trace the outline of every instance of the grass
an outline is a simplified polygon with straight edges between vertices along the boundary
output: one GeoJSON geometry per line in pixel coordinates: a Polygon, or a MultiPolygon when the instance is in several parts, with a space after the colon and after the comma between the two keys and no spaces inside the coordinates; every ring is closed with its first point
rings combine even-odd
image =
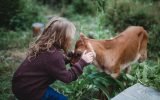
{"type": "Polygon", "coordinates": [[[22,60],[19,58],[17,58],[12,55],[11,54],[12,51],[14,54],[14,51],[6,50],[1,50],[0,53],[1,56],[0,57],[1,62],[0,63],[0,99],[3,100],[10,100],[14,99],[14,97],[11,91],[11,82],[12,76],[16,68],[18,67],[22,60]]]}
{"type": "MultiPolygon", "coordinates": [[[[131,75],[127,75],[122,72],[122,73],[119,79],[117,80],[112,79],[110,76],[103,73],[98,72],[96,68],[92,65],[90,65],[84,69],[84,73],[79,77],[79,79],[69,84],[65,84],[59,81],[58,81],[51,85],[58,91],[64,94],[69,97],[70,100],[97,100],[98,96],[99,90],[102,90],[105,95],[109,98],[114,96],[126,88],[138,82],[139,82],[145,85],[153,87],[160,90],[160,84],[159,86],[160,80],[160,74],[159,76],[160,70],[160,60],[147,60],[147,61],[141,64],[134,64],[132,67],[131,75]],[[115,91],[114,89],[110,95],[108,89],[110,85],[110,84],[114,84],[115,91]]],[[[1,50],[0,51],[0,100],[15,100],[15,98],[12,93],[11,90],[11,81],[13,73],[23,60],[25,58],[25,54],[27,50],[29,42],[32,40],[32,34],[31,30],[27,30],[29,31],[3,31],[0,43],[1,50]]],[[[78,15],[76,16],[70,17],[70,20],[73,21],[77,28],[77,32],[82,32],[87,35],[88,34],[92,34],[97,39],[104,39],[112,37],[112,31],[110,31],[101,27],[99,21],[99,17],[86,16],[82,16],[78,15]]]]}
{"type": "Polygon", "coordinates": [[[139,64],[138,63],[132,73],[135,77],[137,79],[137,83],[138,82],[144,85],[151,87],[155,89],[160,90],[160,83],[159,85],[160,81],[160,76],[159,78],[160,74],[160,59],[156,60],[158,61],[149,60],[143,63],[139,64]]]}

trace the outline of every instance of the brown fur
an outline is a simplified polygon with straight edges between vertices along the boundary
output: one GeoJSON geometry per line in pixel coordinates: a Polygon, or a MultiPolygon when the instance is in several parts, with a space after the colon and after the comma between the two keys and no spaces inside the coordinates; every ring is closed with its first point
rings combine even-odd
{"type": "Polygon", "coordinates": [[[77,55],[77,53],[81,53],[85,50],[90,51],[93,49],[95,51],[96,55],[96,57],[93,63],[97,68],[109,74],[111,74],[111,76],[115,78],[119,76],[121,70],[129,67],[130,63],[134,61],[134,60],[143,61],[147,58],[147,43],[148,39],[147,32],[142,28],[144,27],[136,26],[131,26],[114,38],[109,40],[102,40],[90,39],[85,36],[82,33],[80,36],[80,41],[79,39],[76,43],[75,51],[75,55],[72,60],[72,62],[76,62],[79,58],[77,55]]]}

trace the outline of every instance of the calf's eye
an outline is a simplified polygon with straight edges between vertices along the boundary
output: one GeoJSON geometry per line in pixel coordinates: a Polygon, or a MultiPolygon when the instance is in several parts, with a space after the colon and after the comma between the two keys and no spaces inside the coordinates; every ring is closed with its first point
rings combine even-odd
{"type": "Polygon", "coordinates": [[[82,53],[80,52],[76,52],[76,56],[79,57],[80,57],[82,53]]]}

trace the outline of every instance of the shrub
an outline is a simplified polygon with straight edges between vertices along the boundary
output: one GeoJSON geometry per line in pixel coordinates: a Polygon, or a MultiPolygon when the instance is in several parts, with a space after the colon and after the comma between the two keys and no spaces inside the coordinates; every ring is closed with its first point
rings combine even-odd
{"type": "Polygon", "coordinates": [[[160,59],[159,59],[156,61],[149,60],[146,62],[144,62],[140,64],[136,64],[131,68],[133,68],[131,74],[132,72],[132,75],[137,79],[137,83],[138,82],[149,87],[156,88],[154,89],[160,90],[160,83],[159,85],[160,81],[160,59]]]}
{"type": "Polygon", "coordinates": [[[91,0],[73,0],[71,6],[70,4],[71,7],[69,8],[74,10],[73,11],[72,13],[85,14],[94,14],[95,13],[95,9],[93,8],[95,8],[91,0]]]}
{"type": "Polygon", "coordinates": [[[29,44],[30,40],[31,42],[32,36],[31,31],[26,31],[28,32],[22,31],[16,31],[18,32],[12,31],[7,31],[3,29],[0,29],[0,34],[1,32],[0,37],[0,50],[5,50],[13,48],[25,48],[25,47],[27,48],[29,44]]]}
{"type": "Polygon", "coordinates": [[[17,9],[21,9],[19,8],[20,6],[20,0],[13,1],[9,0],[1,0],[0,7],[1,7],[0,12],[0,19],[1,19],[0,23],[0,27],[9,27],[10,21],[10,20],[14,15],[15,17],[18,12],[17,9]]]}
{"type": "Polygon", "coordinates": [[[95,8],[93,3],[92,0],[58,0],[60,1],[55,0],[51,0],[45,1],[46,0],[41,0],[41,3],[50,5],[51,7],[59,11],[60,11],[60,15],[63,16],[74,16],[76,14],[80,14],[85,15],[90,14],[94,15],[96,12],[95,10],[97,9],[95,8]]]}
{"type": "Polygon", "coordinates": [[[113,26],[115,31],[121,31],[125,29],[127,27],[131,25],[136,25],[143,26],[145,29],[150,30],[152,25],[157,25],[158,23],[158,21],[153,13],[149,13],[152,12],[150,8],[152,8],[148,5],[144,5],[140,3],[135,3],[131,1],[133,0],[118,1],[114,0],[114,2],[107,4],[110,5],[106,7],[105,10],[106,10],[104,15],[105,21],[103,20],[105,22],[101,22],[107,27],[111,25],[113,26]]]}
{"type": "Polygon", "coordinates": [[[32,23],[36,21],[43,21],[44,19],[44,15],[45,15],[43,11],[45,9],[43,5],[43,7],[37,4],[36,4],[35,0],[19,0],[13,1],[9,0],[5,0],[1,2],[1,16],[0,16],[2,20],[1,21],[1,25],[0,27],[4,27],[8,29],[17,29],[15,28],[25,29],[29,27],[31,27],[32,23]]]}

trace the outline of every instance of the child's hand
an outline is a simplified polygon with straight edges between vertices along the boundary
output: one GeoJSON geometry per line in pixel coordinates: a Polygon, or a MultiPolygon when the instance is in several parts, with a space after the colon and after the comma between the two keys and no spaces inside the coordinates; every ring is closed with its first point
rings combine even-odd
{"type": "Polygon", "coordinates": [[[85,61],[87,62],[85,63],[92,63],[94,59],[95,55],[95,52],[94,51],[86,53],[86,50],[85,50],[82,55],[81,58],[82,59],[85,61]]]}

